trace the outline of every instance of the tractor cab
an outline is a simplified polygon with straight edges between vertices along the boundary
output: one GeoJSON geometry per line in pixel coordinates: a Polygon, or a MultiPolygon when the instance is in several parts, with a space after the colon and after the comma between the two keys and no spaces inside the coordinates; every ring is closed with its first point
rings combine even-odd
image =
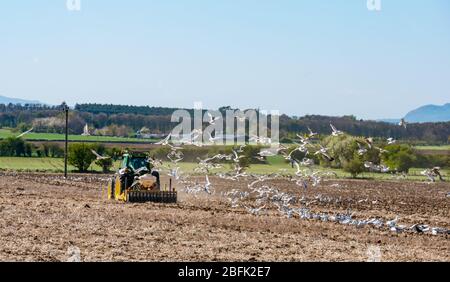
{"type": "Polygon", "coordinates": [[[147,155],[142,153],[125,153],[123,156],[120,168],[114,177],[108,182],[108,198],[130,202],[144,202],[148,201],[157,202],[177,202],[177,193],[172,187],[172,182],[170,178],[169,189],[166,191],[167,185],[165,185],[163,192],[161,189],[160,177],[159,172],[154,169],[147,155]]]}
{"type": "Polygon", "coordinates": [[[152,168],[147,156],[143,155],[132,155],[127,153],[123,155],[123,158],[120,169],[128,169],[134,172],[134,173],[141,172],[151,172],[152,168]]]}

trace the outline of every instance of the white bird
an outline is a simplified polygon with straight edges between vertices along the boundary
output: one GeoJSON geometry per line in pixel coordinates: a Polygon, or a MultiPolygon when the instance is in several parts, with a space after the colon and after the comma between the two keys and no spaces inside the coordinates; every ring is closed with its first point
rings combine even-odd
{"type": "Polygon", "coordinates": [[[264,206],[256,208],[248,207],[246,205],[245,209],[246,208],[248,212],[254,215],[259,215],[261,211],[266,207],[264,206]]]}
{"type": "Polygon", "coordinates": [[[362,155],[361,156],[367,153],[369,151],[364,147],[363,146],[360,142],[357,142],[357,144],[359,148],[357,152],[358,152],[358,155],[362,155]]]}
{"type": "Polygon", "coordinates": [[[248,140],[252,142],[252,141],[258,144],[267,145],[272,143],[272,142],[271,138],[267,137],[253,135],[253,136],[248,140]]]}
{"type": "Polygon", "coordinates": [[[309,134],[308,137],[311,138],[317,135],[319,134],[315,132],[314,132],[309,128],[311,127],[308,127],[309,134]]]}
{"type": "Polygon", "coordinates": [[[329,157],[328,150],[328,149],[320,145],[320,149],[313,154],[318,155],[318,154],[322,155],[326,159],[331,162],[334,161],[334,158],[330,156],[329,157]]]}
{"type": "Polygon", "coordinates": [[[96,156],[97,160],[104,160],[112,158],[107,156],[102,156],[95,151],[96,150],[91,149],[91,152],[96,156]]]}
{"type": "Polygon", "coordinates": [[[309,139],[309,137],[306,138],[300,135],[301,134],[296,134],[296,135],[300,140],[301,144],[304,145],[310,144],[309,139]]]}
{"type": "Polygon", "coordinates": [[[171,137],[171,132],[167,137],[160,141],[154,144],[157,145],[162,145],[164,146],[169,144],[169,141],[171,137]]]}
{"type": "Polygon", "coordinates": [[[394,220],[388,221],[386,222],[386,226],[390,227],[389,228],[393,227],[397,225],[398,218],[397,216],[394,220]]]}
{"type": "Polygon", "coordinates": [[[391,145],[396,143],[396,140],[395,139],[390,137],[390,138],[387,139],[387,141],[388,145],[391,145]]]}
{"type": "Polygon", "coordinates": [[[414,224],[414,225],[409,228],[409,229],[418,233],[423,233],[429,231],[430,229],[428,225],[414,224]]]}
{"type": "Polygon", "coordinates": [[[332,124],[330,124],[330,126],[332,129],[332,136],[338,136],[343,134],[343,132],[339,130],[337,130],[335,126],[332,124]]]}
{"type": "Polygon", "coordinates": [[[369,148],[370,150],[373,146],[373,138],[368,137],[370,138],[365,138],[364,141],[365,141],[369,148]]]}
{"type": "Polygon", "coordinates": [[[269,149],[261,150],[258,154],[259,156],[264,157],[269,157],[276,156],[278,154],[278,150],[275,148],[276,149],[271,148],[273,149],[269,149]]]}
{"type": "Polygon", "coordinates": [[[407,126],[407,123],[403,117],[399,123],[399,126],[404,127],[406,130],[407,126]]]}
{"type": "Polygon", "coordinates": [[[209,194],[212,194],[211,189],[211,182],[209,180],[208,175],[205,176],[206,182],[204,187],[204,191],[209,194]]]}
{"type": "Polygon", "coordinates": [[[176,169],[170,169],[170,173],[169,171],[168,176],[172,177],[177,180],[180,178],[179,169],[179,167],[174,168],[176,169]]]}
{"type": "Polygon", "coordinates": [[[303,160],[299,163],[301,166],[305,166],[307,167],[312,166],[314,165],[314,161],[313,159],[303,158],[303,160]]]}
{"type": "Polygon", "coordinates": [[[211,113],[208,112],[207,114],[209,118],[209,124],[214,125],[217,121],[221,119],[221,116],[219,116],[213,117],[211,113]]]}
{"type": "Polygon", "coordinates": [[[219,141],[222,141],[223,139],[223,138],[219,136],[219,137],[216,136],[214,137],[213,138],[210,132],[208,132],[209,138],[209,142],[214,143],[214,144],[219,141]]]}
{"type": "Polygon", "coordinates": [[[31,129],[22,133],[15,138],[20,138],[29,133],[33,131],[34,129],[35,128],[31,128],[31,129]]]}

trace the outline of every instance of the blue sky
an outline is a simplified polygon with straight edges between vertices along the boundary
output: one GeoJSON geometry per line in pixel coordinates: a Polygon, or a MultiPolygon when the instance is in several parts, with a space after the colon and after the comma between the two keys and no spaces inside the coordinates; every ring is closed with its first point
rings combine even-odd
{"type": "Polygon", "coordinates": [[[293,115],[315,114],[334,115],[353,114],[362,118],[377,118],[400,117],[413,108],[426,104],[442,104],[450,101],[450,0],[381,0],[382,8],[380,12],[368,11],[365,0],[170,0],[133,0],[125,1],[103,0],[81,0],[81,11],[75,12],[66,10],[66,0],[18,0],[0,2],[0,95],[37,100],[57,104],[64,100],[71,104],[86,102],[192,107],[195,101],[202,101],[207,108],[229,105],[236,107],[276,110],[293,115]]]}

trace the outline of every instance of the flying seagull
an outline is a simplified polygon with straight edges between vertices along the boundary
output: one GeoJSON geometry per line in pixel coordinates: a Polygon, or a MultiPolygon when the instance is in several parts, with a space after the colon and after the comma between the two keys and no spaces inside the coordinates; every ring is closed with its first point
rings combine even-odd
{"type": "Polygon", "coordinates": [[[171,132],[168,136],[159,142],[155,143],[157,145],[162,145],[164,146],[169,144],[169,141],[171,137],[171,132]]]}
{"type": "Polygon", "coordinates": [[[308,127],[308,129],[309,133],[308,138],[311,138],[319,134],[317,133],[312,131],[310,127],[308,127]]]}
{"type": "Polygon", "coordinates": [[[112,158],[107,156],[102,156],[95,151],[96,150],[91,149],[91,152],[95,155],[97,160],[106,160],[112,158]]]}
{"type": "Polygon", "coordinates": [[[214,117],[213,117],[211,113],[208,112],[207,114],[209,118],[209,124],[214,125],[217,121],[221,119],[221,117],[220,116],[214,117]]]}
{"type": "Polygon", "coordinates": [[[393,138],[389,138],[387,139],[388,145],[391,145],[396,143],[396,140],[393,138]]]}
{"type": "Polygon", "coordinates": [[[22,133],[15,138],[20,138],[29,133],[32,131],[33,131],[34,128],[31,128],[31,129],[22,133]]]}
{"type": "Polygon", "coordinates": [[[210,189],[211,185],[208,175],[205,176],[206,182],[204,187],[204,191],[209,194],[211,194],[211,190],[210,189]]]}
{"type": "Polygon", "coordinates": [[[321,149],[315,152],[315,156],[316,155],[320,154],[321,155],[330,162],[334,161],[334,158],[330,156],[329,157],[328,150],[328,149],[323,147],[323,146],[320,145],[321,149]]]}
{"type": "Polygon", "coordinates": [[[335,126],[332,124],[330,124],[330,126],[332,129],[332,136],[339,136],[343,134],[343,132],[339,130],[337,130],[335,126]]]}
{"type": "Polygon", "coordinates": [[[359,150],[358,148],[358,154],[362,156],[363,155],[367,153],[369,151],[362,145],[364,144],[360,143],[362,142],[357,140],[356,142],[358,146],[359,150]]]}

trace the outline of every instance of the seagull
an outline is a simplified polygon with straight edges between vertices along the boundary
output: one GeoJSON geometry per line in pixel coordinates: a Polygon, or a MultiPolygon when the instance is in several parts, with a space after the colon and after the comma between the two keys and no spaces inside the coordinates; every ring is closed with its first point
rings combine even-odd
{"type": "Polygon", "coordinates": [[[367,144],[370,150],[373,146],[373,138],[366,138],[364,139],[367,144]]]}
{"type": "Polygon", "coordinates": [[[157,145],[161,145],[166,146],[164,145],[169,145],[169,141],[171,137],[171,132],[168,136],[159,142],[155,143],[157,145]]]}
{"type": "Polygon", "coordinates": [[[421,174],[428,177],[428,178],[431,182],[435,182],[435,178],[438,177],[442,181],[444,181],[441,174],[440,173],[440,168],[438,167],[436,167],[432,169],[427,169],[421,172],[421,174]]]}
{"type": "Polygon", "coordinates": [[[253,141],[257,143],[257,144],[261,144],[265,145],[273,143],[272,142],[271,138],[267,137],[265,137],[253,135],[249,140],[249,141],[253,141]]]}
{"type": "Polygon", "coordinates": [[[339,136],[343,134],[343,132],[339,130],[337,130],[335,126],[332,124],[330,124],[330,126],[332,129],[332,136],[339,136]]]}
{"type": "Polygon", "coordinates": [[[319,134],[315,132],[313,132],[310,128],[309,126],[308,129],[309,133],[308,138],[311,138],[319,134]]]}
{"type": "Polygon", "coordinates": [[[380,154],[387,153],[390,151],[377,147],[374,147],[375,149],[379,151],[380,154]]]}
{"type": "Polygon", "coordinates": [[[306,145],[309,144],[309,137],[306,138],[302,136],[299,134],[297,134],[298,139],[299,138],[302,145],[306,145]]]}
{"type": "Polygon", "coordinates": [[[22,133],[15,138],[20,138],[29,133],[32,131],[33,131],[34,128],[31,128],[31,129],[22,133]]]}
{"type": "Polygon", "coordinates": [[[430,230],[429,226],[427,225],[414,224],[414,225],[409,228],[409,229],[414,231],[418,233],[422,233],[426,232],[430,230]]]}
{"type": "Polygon", "coordinates": [[[262,157],[269,157],[276,156],[277,154],[277,153],[271,150],[263,150],[259,152],[258,155],[262,157]]]}
{"type": "Polygon", "coordinates": [[[387,139],[388,146],[389,145],[391,145],[396,143],[396,140],[393,138],[391,137],[387,139]]]}
{"type": "Polygon", "coordinates": [[[208,132],[209,138],[209,142],[214,143],[214,145],[217,141],[221,141],[224,139],[221,137],[216,137],[218,136],[212,137],[212,136],[210,132],[208,132]]]}
{"type": "Polygon", "coordinates": [[[303,159],[299,164],[303,166],[310,167],[308,166],[313,166],[314,164],[314,160],[306,158],[303,158],[303,159]]]}
{"type": "Polygon", "coordinates": [[[388,221],[386,222],[386,226],[391,227],[389,228],[396,226],[397,224],[398,218],[397,216],[394,220],[388,221]]]}
{"type": "Polygon", "coordinates": [[[176,169],[170,169],[170,173],[169,171],[168,176],[172,177],[177,180],[180,178],[179,169],[179,167],[174,168],[176,169]]]}
{"type": "Polygon", "coordinates": [[[232,151],[234,155],[233,161],[236,163],[239,163],[239,160],[245,156],[241,155],[243,156],[240,156],[236,153],[238,152],[233,149],[232,151]]]}
{"type": "Polygon", "coordinates": [[[97,160],[104,160],[111,159],[111,157],[105,156],[107,157],[103,156],[102,156],[95,151],[96,150],[91,149],[91,152],[95,155],[97,160]]]}
{"type": "Polygon", "coordinates": [[[444,180],[440,172],[440,167],[434,167],[431,171],[437,176],[438,176],[441,181],[445,181],[444,180]]]}
{"type": "Polygon", "coordinates": [[[334,161],[334,158],[330,156],[329,157],[328,150],[328,149],[323,147],[323,146],[320,145],[320,150],[316,151],[315,154],[316,155],[320,154],[326,159],[330,162],[334,161]]]}
{"type": "Polygon", "coordinates": [[[211,184],[209,180],[208,175],[205,175],[206,182],[204,186],[204,191],[209,194],[211,195],[212,194],[211,189],[211,184]]]}
{"type": "Polygon", "coordinates": [[[363,147],[359,141],[357,141],[357,144],[359,148],[357,152],[359,153],[357,154],[361,156],[367,153],[368,151],[367,149],[363,147]]]}
{"type": "Polygon", "coordinates": [[[207,114],[209,118],[209,121],[208,121],[210,125],[214,125],[217,121],[221,119],[221,116],[213,117],[211,113],[208,112],[207,114]]]}
{"type": "Polygon", "coordinates": [[[266,207],[264,206],[256,208],[249,207],[245,207],[249,213],[253,214],[254,215],[259,215],[261,211],[266,207]]]}
{"type": "Polygon", "coordinates": [[[174,150],[172,151],[167,156],[167,157],[171,162],[176,164],[177,163],[184,159],[183,154],[181,152],[177,152],[174,150]]]}

